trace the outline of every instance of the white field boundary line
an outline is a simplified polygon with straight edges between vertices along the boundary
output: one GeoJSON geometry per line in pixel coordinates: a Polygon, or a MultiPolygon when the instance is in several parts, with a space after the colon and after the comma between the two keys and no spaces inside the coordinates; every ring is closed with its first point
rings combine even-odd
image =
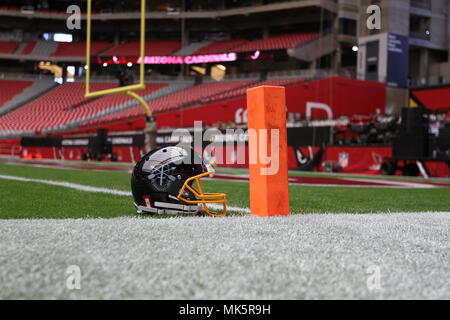
{"type": "MultiPolygon", "coordinates": [[[[75,168],[59,166],[55,166],[51,164],[44,164],[46,163],[40,164],[22,164],[14,162],[4,162],[3,164],[7,165],[16,166],[24,166],[31,167],[48,169],[69,170],[86,170],[96,172],[121,172],[130,173],[131,175],[132,169],[131,167],[128,171],[122,170],[111,170],[105,169],[100,166],[97,167],[99,168],[93,169],[75,168]]],[[[116,168],[120,168],[122,167],[118,167],[116,168]]]]}
{"type": "MultiPolygon", "coordinates": [[[[356,188],[379,188],[408,189],[419,189],[442,188],[446,188],[446,186],[433,185],[420,182],[410,182],[394,180],[376,179],[367,179],[356,177],[355,178],[349,177],[336,177],[337,180],[344,180],[354,182],[356,183],[352,185],[338,184],[329,183],[331,184],[323,184],[301,183],[295,178],[289,176],[289,185],[294,186],[321,187],[333,187],[356,188]],[[364,183],[374,183],[371,185],[361,184],[357,184],[357,182],[364,183]]],[[[36,167],[39,168],[45,168],[65,170],[87,170],[97,172],[126,172],[128,171],[110,170],[99,167],[95,169],[72,168],[68,167],[60,167],[49,164],[31,164],[12,162],[3,162],[7,165],[36,167]]],[[[241,182],[248,183],[249,174],[230,175],[219,173],[220,178],[207,178],[210,180],[226,182],[241,182]],[[233,179],[225,179],[226,175],[235,178],[233,179]]],[[[48,162],[58,162],[55,160],[48,160],[48,162]]],[[[328,175],[323,173],[317,173],[321,175],[328,175]]],[[[129,173],[133,172],[131,168],[128,172],[129,173]]]]}
{"type": "MultiPolygon", "coordinates": [[[[363,179],[343,178],[337,178],[343,180],[348,180],[356,183],[351,185],[341,184],[318,184],[300,183],[295,179],[289,178],[288,183],[291,186],[319,187],[328,187],[351,188],[372,188],[405,189],[416,189],[441,188],[445,188],[446,186],[429,185],[418,183],[414,183],[402,182],[398,183],[393,181],[386,180],[390,182],[385,185],[380,184],[378,185],[375,184],[371,185],[363,184],[363,182],[371,182],[382,181],[383,184],[385,180],[363,179]],[[357,184],[358,181],[362,184],[357,184]]],[[[244,178],[239,177],[239,179],[227,179],[222,177],[216,178],[213,176],[212,178],[208,178],[208,180],[224,182],[239,183],[249,183],[249,180],[244,178]]]]}
{"type": "MultiPolygon", "coordinates": [[[[132,193],[130,192],[112,189],[95,187],[68,182],[62,181],[58,181],[39,179],[28,178],[16,176],[0,175],[0,179],[8,180],[12,181],[27,182],[36,183],[67,188],[79,191],[95,193],[99,193],[120,196],[132,197],[132,193]]],[[[232,206],[227,206],[228,210],[237,212],[250,213],[250,209],[232,206]]],[[[222,205],[210,204],[207,206],[216,209],[221,209],[222,205]]]]}
{"type": "Polygon", "coordinates": [[[376,179],[378,180],[365,179],[355,178],[357,179],[342,178],[342,180],[352,181],[367,182],[374,183],[372,182],[385,184],[387,185],[391,185],[395,187],[416,188],[423,188],[427,189],[434,188],[439,188],[439,186],[422,183],[409,182],[388,180],[382,180],[376,179]]]}
{"type": "Polygon", "coordinates": [[[112,189],[95,187],[84,185],[68,182],[62,181],[58,181],[39,179],[28,178],[15,176],[4,175],[0,175],[0,179],[15,181],[37,183],[74,189],[75,190],[95,193],[99,193],[115,195],[122,196],[132,196],[131,192],[116,190],[112,189]]]}

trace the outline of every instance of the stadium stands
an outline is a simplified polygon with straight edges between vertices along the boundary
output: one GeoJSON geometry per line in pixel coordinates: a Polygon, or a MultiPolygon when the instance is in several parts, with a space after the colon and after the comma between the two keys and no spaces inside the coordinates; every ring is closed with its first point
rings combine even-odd
{"type": "MultiPolygon", "coordinates": [[[[44,130],[64,125],[65,123],[94,114],[126,102],[133,99],[124,95],[112,95],[90,100],[84,99],[84,83],[67,83],[53,90],[30,103],[0,118],[0,131],[28,131],[41,132],[44,130]]],[[[145,95],[164,86],[164,84],[149,84],[146,89],[137,93],[145,95]]],[[[92,83],[92,90],[103,90],[111,87],[113,85],[109,83],[92,83]]]]}
{"type": "MultiPolygon", "coordinates": [[[[151,103],[152,107],[156,113],[170,111],[197,104],[205,104],[234,98],[244,96],[248,88],[258,85],[271,85],[290,86],[306,81],[303,79],[276,79],[274,80],[268,80],[260,82],[254,81],[243,81],[223,82],[205,83],[163,98],[155,100],[151,103]]],[[[81,127],[88,127],[124,120],[141,117],[145,114],[141,107],[135,107],[84,123],[81,127]]]]}
{"type": "Polygon", "coordinates": [[[212,97],[223,93],[236,91],[249,86],[255,82],[243,81],[235,81],[231,82],[217,82],[205,83],[188,89],[170,96],[165,97],[153,102],[153,105],[155,112],[163,112],[178,109],[189,106],[203,103],[208,97],[212,97]]]}
{"type": "Polygon", "coordinates": [[[235,40],[223,40],[215,41],[212,43],[202,48],[195,52],[196,55],[209,54],[214,54],[225,53],[230,52],[235,50],[233,49],[244,44],[248,43],[248,41],[243,39],[237,39],[235,40]]]}
{"type": "Polygon", "coordinates": [[[32,81],[28,81],[6,80],[0,80],[0,108],[2,108],[8,101],[12,100],[15,96],[19,94],[23,91],[28,87],[32,85],[33,83],[32,81]]]}
{"type": "MultiPolygon", "coordinates": [[[[181,48],[181,43],[178,41],[146,41],[146,55],[161,56],[169,55],[175,52],[181,48]]],[[[137,41],[125,43],[106,51],[101,54],[103,56],[125,56],[132,57],[139,56],[140,43],[137,41]]]]}
{"type": "Polygon", "coordinates": [[[0,116],[8,113],[26,104],[35,99],[48,92],[57,85],[53,80],[49,79],[40,79],[34,81],[28,86],[18,94],[16,95],[10,100],[3,104],[0,110],[0,116]]]}
{"type": "MultiPolygon", "coordinates": [[[[242,88],[247,88],[256,82],[244,81],[234,81],[232,82],[205,83],[171,95],[156,100],[151,103],[154,112],[162,112],[169,111],[196,104],[199,104],[206,100],[211,96],[217,96],[222,93],[229,92],[229,96],[233,96],[231,92],[242,90],[242,88]]],[[[140,117],[144,115],[143,109],[140,107],[134,107],[108,116],[91,121],[83,126],[90,126],[98,124],[130,119],[140,117]]]]}
{"type": "MultiPolygon", "coordinates": [[[[146,54],[150,56],[191,55],[216,54],[231,52],[247,52],[261,50],[271,50],[291,48],[308,42],[317,38],[317,33],[298,33],[296,34],[279,35],[253,41],[241,39],[229,40],[222,40],[211,42],[194,42],[182,48],[180,41],[160,40],[146,41],[146,54]]],[[[22,43],[23,48],[19,54],[28,55],[55,57],[84,57],[86,46],[85,42],[59,43],[51,41],[33,41],[26,43],[22,43]]],[[[120,56],[135,57],[139,55],[139,41],[127,42],[114,47],[112,43],[104,41],[93,41],[91,49],[93,55],[99,55],[107,57],[114,56],[120,56]]],[[[20,43],[9,41],[0,41],[0,53],[14,53],[19,47],[20,43]]]]}
{"type": "Polygon", "coordinates": [[[33,41],[28,42],[26,46],[22,52],[21,53],[21,54],[26,55],[30,54],[33,50],[36,45],[37,42],[33,40],[33,41]]]}
{"type": "MultiPolygon", "coordinates": [[[[231,99],[237,97],[243,96],[246,94],[246,90],[254,86],[257,82],[248,82],[247,84],[238,88],[234,88],[217,94],[213,94],[201,99],[201,102],[205,104],[214,102],[218,101],[231,99]]],[[[288,86],[296,84],[305,81],[302,79],[276,79],[272,80],[268,80],[257,83],[258,86],[268,85],[269,86],[288,86]]]]}
{"type": "Polygon", "coordinates": [[[187,56],[195,54],[197,51],[204,47],[209,45],[212,42],[208,41],[204,41],[202,42],[193,42],[190,44],[183,47],[179,50],[175,52],[174,53],[175,56],[187,56]]]}
{"type": "MultiPolygon", "coordinates": [[[[84,57],[86,54],[86,42],[74,42],[72,43],[60,43],[55,51],[51,56],[69,56],[84,57]]],[[[91,42],[91,54],[96,55],[103,51],[104,51],[113,47],[112,43],[101,41],[91,42]]]]}
{"type": "Polygon", "coordinates": [[[261,50],[272,50],[290,48],[306,43],[317,38],[319,34],[315,33],[295,33],[297,34],[292,34],[273,36],[266,38],[257,40],[247,43],[241,45],[233,49],[233,51],[240,52],[254,51],[261,50]]]}
{"type": "MultiPolygon", "coordinates": [[[[55,129],[46,130],[46,132],[51,133],[60,132],[70,130],[79,126],[80,124],[92,121],[96,119],[102,118],[114,113],[120,112],[127,109],[137,106],[141,106],[137,100],[131,100],[120,105],[92,114],[88,117],[80,118],[76,120],[68,122],[66,124],[55,129]]],[[[186,89],[192,86],[192,82],[187,82],[181,81],[179,82],[175,82],[165,86],[146,95],[141,96],[152,106],[152,101],[156,100],[162,97],[167,96],[186,89]]]]}
{"type": "Polygon", "coordinates": [[[49,57],[55,52],[58,46],[58,42],[38,40],[30,53],[30,55],[38,56],[49,57]]]}
{"type": "Polygon", "coordinates": [[[6,41],[0,41],[0,53],[2,53],[11,54],[15,52],[19,45],[20,44],[16,42],[6,41]]]}

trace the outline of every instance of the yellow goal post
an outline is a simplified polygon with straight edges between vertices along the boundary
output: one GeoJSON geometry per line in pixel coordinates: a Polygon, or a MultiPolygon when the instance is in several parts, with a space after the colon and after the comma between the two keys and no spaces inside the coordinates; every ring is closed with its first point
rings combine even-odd
{"type": "Polygon", "coordinates": [[[86,42],[86,77],[85,86],[86,90],[85,95],[86,98],[92,98],[114,94],[125,94],[139,101],[143,106],[148,117],[152,117],[152,110],[145,100],[134,91],[145,89],[145,44],[146,22],[146,0],[141,0],[140,17],[140,70],[139,83],[122,87],[115,88],[98,91],[91,91],[91,50],[92,28],[92,0],[87,0],[87,10],[86,23],[87,27],[86,42]]]}

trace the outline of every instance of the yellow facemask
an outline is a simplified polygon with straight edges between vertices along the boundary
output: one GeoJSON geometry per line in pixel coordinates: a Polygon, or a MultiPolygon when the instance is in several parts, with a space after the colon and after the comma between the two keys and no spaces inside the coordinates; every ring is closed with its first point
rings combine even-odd
{"type": "Polygon", "coordinates": [[[207,172],[196,176],[194,176],[186,180],[177,197],[180,200],[185,202],[189,204],[202,204],[204,210],[207,214],[212,216],[217,217],[225,216],[227,212],[227,203],[226,194],[222,193],[204,193],[201,184],[200,179],[206,176],[213,174],[215,172],[207,172]],[[212,211],[208,209],[207,204],[221,204],[223,205],[223,209],[222,213],[212,211]],[[183,193],[188,189],[196,198],[196,200],[189,200],[183,197],[183,193]],[[192,186],[194,186],[193,182],[195,181],[197,185],[197,189],[192,186]]]}

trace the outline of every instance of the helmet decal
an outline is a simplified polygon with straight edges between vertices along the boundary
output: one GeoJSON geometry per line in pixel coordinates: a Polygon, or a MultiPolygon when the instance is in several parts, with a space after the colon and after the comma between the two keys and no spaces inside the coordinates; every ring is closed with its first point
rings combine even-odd
{"type": "Polygon", "coordinates": [[[148,179],[151,183],[153,187],[157,190],[161,192],[165,192],[168,191],[172,183],[173,182],[177,180],[177,178],[174,174],[176,167],[172,166],[172,167],[161,165],[163,166],[158,166],[158,168],[152,171],[152,173],[148,175],[148,179]]]}
{"type": "Polygon", "coordinates": [[[183,161],[188,156],[188,152],[184,149],[180,147],[166,147],[168,148],[163,148],[153,153],[152,155],[143,158],[147,158],[142,168],[143,171],[147,172],[151,172],[156,169],[159,169],[159,167],[168,165],[174,163],[179,163],[183,161]]]}

